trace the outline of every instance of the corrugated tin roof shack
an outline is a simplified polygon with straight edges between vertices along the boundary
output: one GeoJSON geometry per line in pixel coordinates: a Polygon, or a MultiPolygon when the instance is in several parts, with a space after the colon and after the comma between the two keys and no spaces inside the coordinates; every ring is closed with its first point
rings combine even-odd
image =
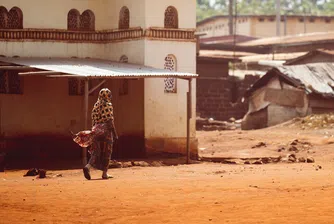
{"type": "Polygon", "coordinates": [[[324,113],[334,111],[334,63],[316,63],[310,64],[290,66],[281,66],[274,68],[269,71],[260,79],[246,92],[245,96],[249,101],[249,109],[242,122],[242,129],[246,130],[263,128],[281,123],[296,117],[301,117],[313,113],[324,113]]]}
{"type": "MultiPolygon", "coordinates": [[[[54,159],[58,158],[69,159],[79,158],[83,154],[83,160],[86,160],[85,150],[81,150],[72,140],[69,131],[75,132],[90,128],[90,112],[96,100],[100,89],[106,87],[112,91],[116,126],[120,137],[116,149],[113,154],[113,158],[136,158],[145,156],[150,154],[166,152],[190,155],[190,146],[192,155],[197,157],[197,147],[195,139],[190,137],[190,131],[194,131],[190,125],[191,85],[192,79],[198,76],[194,74],[176,72],[127,63],[121,63],[105,60],[70,58],[8,58],[2,57],[0,63],[0,91],[7,94],[0,94],[0,128],[2,148],[8,151],[11,155],[20,156],[25,159],[34,158],[54,159]],[[147,108],[144,89],[156,87],[144,85],[144,78],[177,78],[180,83],[180,88],[187,88],[189,97],[185,93],[183,102],[171,106],[169,111],[163,111],[167,119],[161,118],[162,123],[181,109],[185,111],[186,124],[179,127],[186,133],[184,138],[174,139],[166,137],[161,139],[148,139],[145,131],[148,127],[144,119],[147,112],[157,113],[162,111],[158,103],[155,108],[147,108]],[[158,143],[152,146],[152,142],[158,143]]],[[[167,125],[166,130],[159,130],[163,133],[169,130],[167,125]]]]}

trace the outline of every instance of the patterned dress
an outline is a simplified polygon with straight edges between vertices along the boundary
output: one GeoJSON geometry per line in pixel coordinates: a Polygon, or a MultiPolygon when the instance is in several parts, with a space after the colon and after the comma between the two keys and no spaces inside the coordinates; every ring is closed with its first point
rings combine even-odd
{"type": "Polygon", "coordinates": [[[108,170],[110,158],[112,153],[113,140],[113,136],[117,136],[115,129],[114,123],[113,108],[111,101],[111,91],[106,88],[100,91],[98,100],[97,100],[92,111],[92,118],[93,128],[97,126],[104,130],[99,135],[95,135],[92,144],[91,148],[92,154],[88,164],[92,165],[95,168],[104,171],[108,170]]]}
{"type": "Polygon", "coordinates": [[[114,137],[118,137],[115,129],[113,111],[113,107],[111,101],[111,91],[106,88],[100,91],[98,99],[93,108],[92,113],[92,123],[93,125],[92,130],[82,131],[73,136],[73,140],[82,147],[86,147],[91,146],[90,153],[91,153],[91,157],[88,163],[95,168],[104,171],[108,171],[109,163],[112,152],[114,137]]]}

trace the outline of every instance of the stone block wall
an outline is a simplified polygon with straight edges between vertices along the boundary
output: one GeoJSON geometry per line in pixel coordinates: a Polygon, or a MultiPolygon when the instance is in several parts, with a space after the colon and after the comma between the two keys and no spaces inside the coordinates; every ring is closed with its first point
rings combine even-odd
{"type": "Polygon", "coordinates": [[[241,102],[241,98],[242,98],[246,90],[255,82],[260,78],[252,75],[246,75],[243,80],[238,80],[231,77],[215,79],[211,78],[210,79],[200,78],[197,81],[197,112],[200,117],[207,118],[213,118],[216,120],[227,120],[232,117],[236,119],[240,119],[247,113],[248,107],[248,102],[241,102]]]}

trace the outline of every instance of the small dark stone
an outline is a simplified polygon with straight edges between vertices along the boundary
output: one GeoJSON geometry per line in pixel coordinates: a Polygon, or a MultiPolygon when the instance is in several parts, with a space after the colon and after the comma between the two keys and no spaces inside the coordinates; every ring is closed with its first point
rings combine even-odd
{"type": "Polygon", "coordinates": [[[259,142],[259,143],[252,147],[252,148],[256,148],[265,147],[267,146],[265,142],[259,142]]]}
{"type": "Polygon", "coordinates": [[[288,157],[288,161],[291,162],[296,162],[297,160],[296,155],[294,154],[290,154],[288,157]]]}
{"type": "Polygon", "coordinates": [[[280,156],[276,158],[272,158],[272,162],[277,163],[281,161],[282,157],[280,156]]]}
{"type": "Polygon", "coordinates": [[[286,150],[285,147],[281,147],[276,151],[281,152],[286,150]]]}
{"type": "Polygon", "coordinates": [[[224,160],[222,161],[221,162],[221,163],[226,164],[237,164],[237,162],[232,160],[224,160]]]}
{"type": "Polygon", "coordinates": [[[46,178],[46,170],[42,170],[42,168],[39,172],[39,178],[46,178]]]}
{"type": "Polygon", "coordinates": [[[267,157],[263,157],[265,158],[261,158],[261,160],[263,164],[267,164],[271,162],[271,159],[267,157]]]}
{"type": "Polygon", "coordinates": [[[37,176],[39,174],[40,170],[36,168],[31,168],[33,169],[28,170],[26,174],[23,176],[37,176]]]}
{"type": "Polygon", "coordinates": [[[306,160],[307,163],[314,163],[315,161],[313,157],[308,157],[306,160]]]}
{"type": "Polygon", "coordinates": [[[259,165],[263,164],[261,160],[257,160],[259,161],[255,161],[253,164],[259,165]]]}
{"type": "Polygon", "coordinates": [[[292,152],[291,151],[295,152],[299,152],[298,148],[295,146],[290,146],[288,150],[288,151],[292,152]]]}
{"type": "Polygon", "coordinates": [[[317,165],[316,168],[317,172],[320,168],[321,169],[323,168],[319,165],[317,165]]]}
{"type": "Polygon", "coordinates": [[[244,164],[251,164],[250,161],[245,161],[244,164]]]}
{"type": "Polygon", "coordinates": [[[300,142],[298,141],[300,140],[296,139],[294,140],[289,144],[293,146],[294,145],[296,145],[300,142]]]}
{"type": "Polygon", "coordinates": [[[301,158],[298,158],[298,162],[303,163],[307,162],[305,161],[307,160],[303,157],[299,157],[301,158]]]}

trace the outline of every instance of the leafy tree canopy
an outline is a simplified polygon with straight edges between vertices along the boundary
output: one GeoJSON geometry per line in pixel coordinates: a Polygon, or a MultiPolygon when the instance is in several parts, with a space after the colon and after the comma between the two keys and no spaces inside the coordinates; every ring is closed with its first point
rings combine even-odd
{"type": "MultiPolygon", "coordinates": [[[[307,15],[334,15],[334,0],[281,0],[281,14],[296,15],[303,15],[304,13],[307,15]]],[[[237,10],[238,14],[243,15],[255,14],[268,15],[272,15],[276,13],[275,7],[276,7],[275,0],[233,0],[237,2],[237,10]]],[[[216,15],[227,15],[229,7],[229,0],[197,0],[197,20],[199,21],[205,18],[210,17],[216,15]]]]}

